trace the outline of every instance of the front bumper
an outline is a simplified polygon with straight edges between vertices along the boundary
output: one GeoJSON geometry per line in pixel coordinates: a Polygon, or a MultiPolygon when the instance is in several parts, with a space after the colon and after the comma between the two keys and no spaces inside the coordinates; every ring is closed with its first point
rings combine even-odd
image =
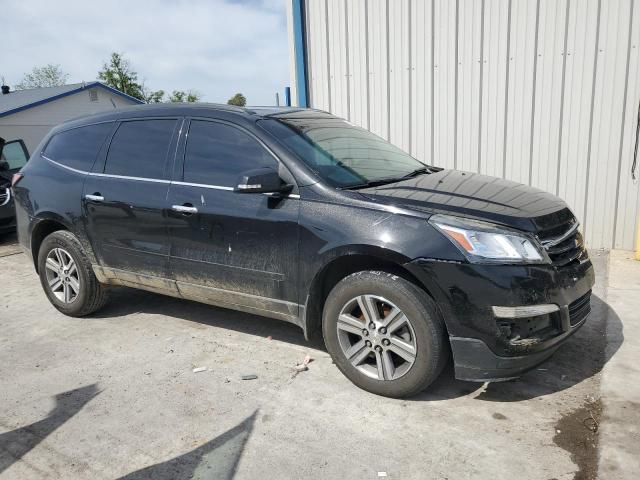
{"type": "MultiPolygon", "coordinates": [[[[449,334],[457,379],[479,381],[495,381],[512,379],[541,363],[554,353],[558,347],[584,324],[589,310],[590,291],[595,281],[595,275],[590,260],[559,268],[549,265],[484,265],[423,259],[416,259],[405,266],[420,280],[434,297],[443,315],[449,334]],[[517,307],[542,304],[556,304],[560,309],[547,318],[545,327],[526,338],[513,334],[510,327],[494,315],[493,306],[517,307]]],[[[533,318],[530,325],[536,325],[533,318]]]]}
{"type": "Polygon", "coordinates": [[[546,350],[525,355],[510,357],[502,357],[494,354],[483,341],[471,338],[450,337],[450,341],[454,359],[455,377],[460,380],[468,381],[491,382],[505,381],[517,378],[525,372],[536,367],[550,357],[558,349],[559,343],[546,350]]]}

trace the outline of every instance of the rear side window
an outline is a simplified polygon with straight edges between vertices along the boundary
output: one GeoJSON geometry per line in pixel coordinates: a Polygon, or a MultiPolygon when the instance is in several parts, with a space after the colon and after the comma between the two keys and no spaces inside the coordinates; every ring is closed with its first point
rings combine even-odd
{"type": "Polygon", "coordinates": [[[114,135],[109,148],[104,172],[109,174],[127,176],[159,179],[164,178],[165,165],[173,133],[177,120],[173,119],[155,119],[151,120],[140,120],[123,122],[114,135]]]}
{"type": "Polygon", "coordinates": [[[53,136],[48,143],[43,153],[44,156],[57,162],[75,169],[88,172],[90,171],[100,149],[112,128],[113,123],[101,123],[77,128],[61,132],[53,136]]]}
{"type": "Polygon", "coordinates": [[[274,157],[254,138],[237,128],[216,122],[201,121],[193,120],[190,125],[185,155],[184,174],[184,181],[195,183],[223,186],[234,186],[238,176],[248,170],[263,167],[272,167],[277,170],[278,164],[274,157]]]}

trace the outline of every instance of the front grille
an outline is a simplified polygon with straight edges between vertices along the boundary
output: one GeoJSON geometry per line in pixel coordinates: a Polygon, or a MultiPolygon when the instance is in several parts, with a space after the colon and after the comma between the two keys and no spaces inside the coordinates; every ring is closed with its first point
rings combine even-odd
{"type": "Polygon", "coordinates": [[[0,188],[0,206],[2,206],[8,203],[10,199],[10,189],[8,188],[0,188]]]}
{"type": "Polygon", "coordinates": [[[573,302],[568,307],[569,311],[570,323],[572,327],[578,324],[583,320],[584,320],[591,310],[590,300],[591,294],[591,290],[584,295],[573,302]]]}
{"type": "Polygon", "coordinates": [[[554,266],[559,267],[563,267],[581,261],[586,255],[586,251],[583,238],[577,227],[577,220],[573,217],[569,222],[538,232],[537,236],[545,249],[554,266]]]}

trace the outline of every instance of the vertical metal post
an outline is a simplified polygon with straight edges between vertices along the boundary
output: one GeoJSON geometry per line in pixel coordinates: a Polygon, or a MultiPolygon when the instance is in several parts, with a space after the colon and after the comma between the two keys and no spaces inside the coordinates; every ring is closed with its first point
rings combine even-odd
{"type": "Polygon", "coordinates": [[[296,82],[298,101],[298,106],[303,107],[308,107],[307,86],[306,46],[305,35],[304,0],[291,0],[293,8],[294,47],[295,53],[296,82]]]}
{"type": "Polygon", "coordinates": [[[291,105],[291,88],[287,86],[286,88],[285,86],[285,105],[288,107],[292,106],[291,105]]]}

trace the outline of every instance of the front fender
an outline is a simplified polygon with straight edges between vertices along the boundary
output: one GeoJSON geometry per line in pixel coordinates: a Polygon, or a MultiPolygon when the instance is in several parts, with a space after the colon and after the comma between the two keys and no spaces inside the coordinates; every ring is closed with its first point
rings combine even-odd
{"type": "Polygon", "coordinates": [[[330,262],[339,257],[349,255],[368,255],[402,265],[416,258],[432,258],[453,261],[465,261],[461,253],[439,232],[422,217],[367,208],[355,207],[353,205],[317,202],[303,202],[301,206],[300,219],[300,275],[299,303],[304,303],[314,278],[330,262]]]}
{"type": "Polygon", "coordinates": [[[300,255],[298,303],[305,306],[301,316],[301,321],[307,337],[316,328],[322,309],[322,299],[318,300],[326,289],[322,280],[328,268],[336,262],[354,262],[352,266],[342,264],[339,269],[340,273],[370,268],[393,267],[406,271],[405,265],[414,259],[427,257],[453,261],[463,261],[462,255],[445,237],[427,222],[423,215],[413,216],[404,212],[397,213],[347,204],[318,202],[302,202],[300,217],[300,255]]]}

